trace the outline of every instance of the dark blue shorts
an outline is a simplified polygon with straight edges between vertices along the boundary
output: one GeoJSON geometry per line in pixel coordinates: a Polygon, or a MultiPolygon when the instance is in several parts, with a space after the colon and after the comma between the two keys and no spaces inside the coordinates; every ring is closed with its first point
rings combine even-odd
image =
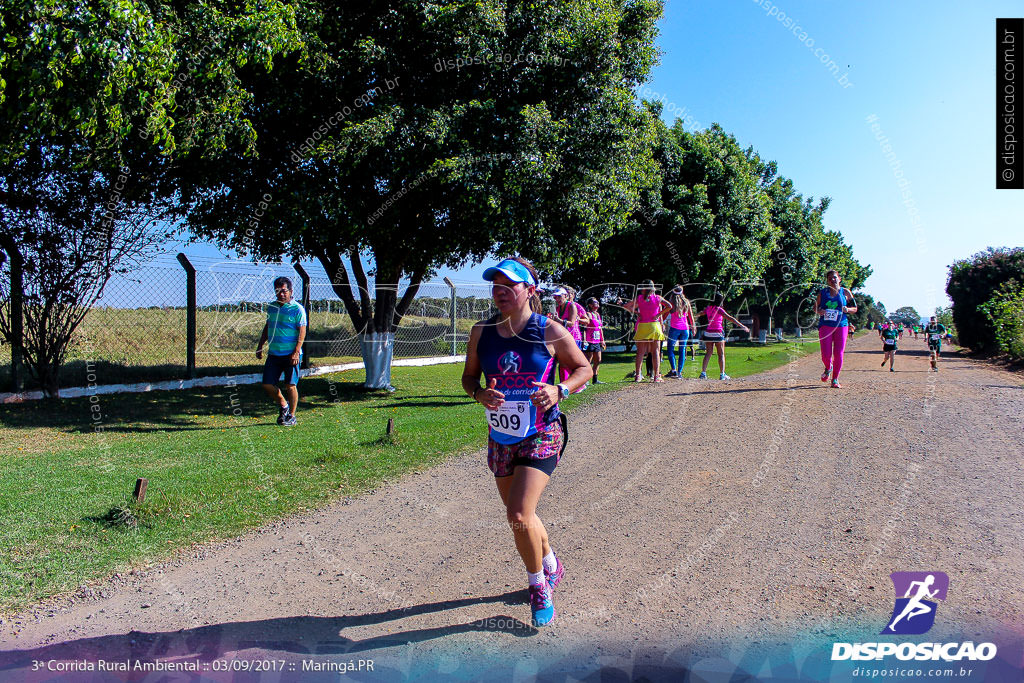
{"type": "Polygon", "coordinates": [[[262,383],[267,384],[276,384],[283,380],[285,384],[294,385],[298,383],[299,377],[299,368],[301,364],[301,355],[299,364],[293,365],[290,355],[282,356],[268,354],[264,367],[262,383]]]}

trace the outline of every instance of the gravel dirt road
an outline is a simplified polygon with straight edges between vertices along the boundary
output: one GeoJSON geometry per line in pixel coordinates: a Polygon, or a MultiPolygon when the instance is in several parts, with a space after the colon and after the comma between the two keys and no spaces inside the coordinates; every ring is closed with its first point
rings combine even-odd
{"type": "MultiPolygon", "coordinates": [[[[950,589],[930,638],[1024,633],[1024,517],[1020,500],[1024,485],[1024,385],[1019,376],[976,361],[947,357],[938,373],[929,373],[923,342],[906,341],[894,374],[880,368],[879,342],[868,334],[848,346],[841,391],[820,383],[820,358],[807,356],[769,373],[729,382],[684,380],[634,386],[607,395],[571,419],[571,442],[538,510],[568,573],[556,593],[557,621],[539,632],[531,627],[524,575],[483,453],[458,458],[365,495],[225,542],[190,550],[175,561],[84,590],[81,596],[36,609],[2,625],[0,679],[34,659],[108,657],[284,659],[293,667],[305,662],[374,660],[373,680],[441,677],[506,679],[614,666],[628,674],[707,653],[702,665],[714,669],[714,652],[763,644],[876,638],[893,608],[891,572],[939,570],[950,576],[950,589]]],[[[310,671],[303,678],[329,678],[310,671]]]]}

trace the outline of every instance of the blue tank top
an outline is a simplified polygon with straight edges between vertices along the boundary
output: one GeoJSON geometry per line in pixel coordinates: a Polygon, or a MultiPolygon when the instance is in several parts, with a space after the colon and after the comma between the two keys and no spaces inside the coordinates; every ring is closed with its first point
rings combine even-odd
{"type": "Polygon", "coordinates": [[[558,404],[539,414],[530,397],[537,389],[531,382],[548,382],[552,374],[554,359],[545,342],[546,317],[533,313],[521,333],[510,338],[502,337],[497,331],[498,315],[485,321],[477,346],[477,352],[487,383],[493,378],[497,380],[495,389],[504,393],[504,405],[497,411],[487,411],[490,438],[501,444],[513,444],[535,435],[539,431],[559,418],[558,404]]]}
{"type": "Polygon", "coordinates": [[[844,327],[848,326],[848,318],[846,314],[842,312],[842,308],[846,306],[847,302],[844,291],[840,288],[837,295],[833,296],[828,287],[821,289],[821,306],[826,309],[826,314],[820,317],[819,322],[819,326],[824,327],[844,327]]]}

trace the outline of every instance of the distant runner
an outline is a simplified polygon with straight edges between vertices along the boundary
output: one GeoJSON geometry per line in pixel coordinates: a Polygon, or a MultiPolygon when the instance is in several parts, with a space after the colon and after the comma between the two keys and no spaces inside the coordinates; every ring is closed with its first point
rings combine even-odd
{"type": "Polygon", "coordinates": [[[938,372],[938,359],[941,352],[941,348],[942,340],[948,335],[947,330],[944,325],[938,323],[936,316],[931,316],[929,323],[924,329],[929,350],[930,361],[931,367],[934,372],[938,372]]]}
{"type": "Polygon", "coordinates": [[[820,316],[819,321],[819,337],[821,357],[824,365],[824,372],[821,377],[822,382],[828,381],[831,371],[831,388],[841,388],[838,378],[842,368],[844,353],[849,331],[848,314],[857,312],[858,308],[850,290],[841,286],[841,277],[835,269],[826,272],[826,281],[828,286],[820,290],[817,297],[816,310],[820,316]]]}
{"type": "Polygon", "coordinates": [[[883,342],[883,360],[881,364],[883,368],[888,361],[890,368],[890,372],[894,372],[894,360],[897,349],[897,342],[902,338],[902,332],[895,323],[890,322],[882,326],[879,335],[883,342]]]}
{"type": "Polygon", "coordinates": [[[485,406],[489,428],[488,465],[493,473],[519,553],[526,566],[533,624],[539,627],[550,623],[556,616],[552,596],[565,571],[550,546],[548,534],[535,509],[567,443],[567,423],[557,404],[592,377],[591,367],[573,339],[560,324],[540,314],[541,304],[536,292],[538,281],[536,271],[527,261],[513,257],[484,270],[484,279],[492,282],[492,294],[498,313],[485,321],[477,322],[471,329],[462,381],[463,391],[485,406]],[[550,383],[556,357],[560,366],[570,371],[569,379],[557,385],[550,383]],[[486,379],[486,388],[480,385],[481,372],[486,379]]]}
{"type": "MultiPolygon", "coordinates": [[[[566,287],[558,287],[553,293],[556,305],[555,314],[547,316],[562,325],[568,331],[577,347],[581,349],[583,345],[581,328],[580,309],[572,300],[571,289],[566,287]]],[[[564,381],[569,375],[569,369],[558,367],[559,379],[564,381]]],[[[579,390],[585,389],[585,383],[579,390]]]]}
{"type": "Polygon", "coordinates": [[[597,298],[592,297],[587,300],[587,319],[585,325],[583,350],[591,364],[593,372],[593,381],[595,385],[605,383],[598,380],[598,371],[602,358],[602,352],[606,347],[603,330],[604,325],[600,310],[600,303],[597,298]]]}

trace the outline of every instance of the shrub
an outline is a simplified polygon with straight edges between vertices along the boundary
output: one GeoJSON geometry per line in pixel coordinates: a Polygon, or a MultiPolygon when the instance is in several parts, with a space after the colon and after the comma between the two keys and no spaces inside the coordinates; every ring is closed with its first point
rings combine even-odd
{"type": "Polygon", "coordinates": [[[990,299],[979,308],[990,321],[994,338],[999,348],[1017,360],[1024,360],[1024,288],[1017,280],[1010,280],[1002,285],[990,299]]]}
{"type": "Polygon", "coordinates": [[[990,300],[999,288],[1014,279],[1018,283],[1024,282],[1024,248],[990,248],[967,259],[954,262],[950,267],[946,290],[953,303],[953,321],[957,331],[959,343],[977,351],[997,349],[999,345],[994,336],[994,329],[980,307],[990,300]]]}

